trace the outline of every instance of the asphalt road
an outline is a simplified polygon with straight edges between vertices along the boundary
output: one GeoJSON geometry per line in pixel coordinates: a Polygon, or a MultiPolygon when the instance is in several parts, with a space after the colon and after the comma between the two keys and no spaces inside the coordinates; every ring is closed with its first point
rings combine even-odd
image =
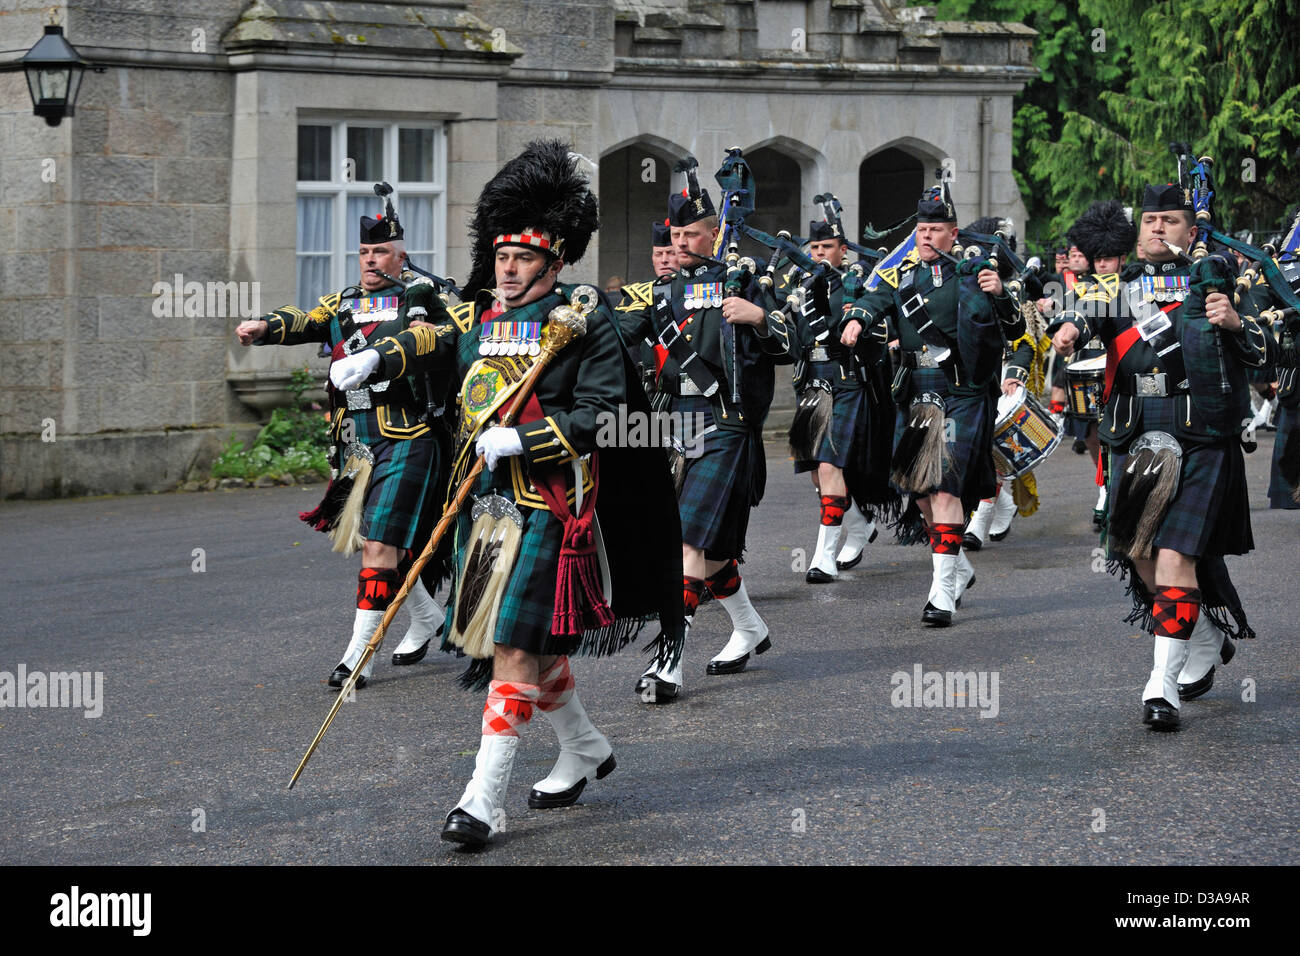
{"type": "Polygon", "coordinates": [[[0,708],[0,864],[210,863],[884,863],[1281,864],[1298,862],[1300,752],[1295,559],[1300,513],[1265,510],[1269,438],[1248,459],[1256,552],[1228,562],[1260,639],[1243,644],[1208,696],[1185,705],[1179,733],[1153,734],[1140,724],[1140,692],[1150,665],[1151,638],[1120,622],[1127,606],[1119,581],[1093,570],[1091,467],[1063,447],[1038,472],[1044,507],[974,557],[978,580],[951,630],[926,629],[919,621],[931,570],[928,549],[879,543],[834,585],[811,586],[793,569],[792,549],[814,547],[818,506],[807,477],[795,477],[781,448],[770,446],[768,496],[753,518],[745,577],[756,604],[771,626],[774,648],[738,676],[706,677],[703,668],[731,630],[720,607],[702,610],[688,645],[685,695],[666,708],[640,704],[631,688],[643,665],[639,652],[574,665],[585,705],[616,748],[618,769],[567,810],[529,811],[526,790],[549,771],[557,745],[540,717],[525,732],[507,800],[507,829],[485,853],[465,853],[439,841],[439,826],[471,775],[483,697],[457,689],[458,663],[437,653],[412,668],[378,664],[375,679],[343,711],[293,792],[285,784],[333,700],[324,683],[350,632],[357,562],[337,556],[295,516],[317,502],[322,486],[0,504],[0,672],[102,672],[102,715],[87,718],[85,708],[0,708]],[[997,706],[897,707],[895,674],[975,670],[997,680],[997,706]]]}

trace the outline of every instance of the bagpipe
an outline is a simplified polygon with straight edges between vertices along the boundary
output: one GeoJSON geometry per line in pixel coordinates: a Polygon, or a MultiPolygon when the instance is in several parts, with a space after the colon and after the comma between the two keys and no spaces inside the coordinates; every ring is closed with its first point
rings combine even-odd
{"type": "MultiPolygon", "coordinates": [[[[1216,226],[1213,200],[1216,193],[1213,178],[1213,158],[1207,155],[1193,161],[1190,144],[1176,141],[1169,148],[1178,160],[1179,181],[1193,208],[1198,233],[1189,257],[1183,249],[1166,243],[1177,256],[1193,264],[1193,285],[1200,284],[1206,292],[1218,291],[1231,297],[1235,307],[1240,305],[1243,297],[1262,276],[1271,291],[1283,304],[1283,308],[1263,311],[1258,319],[1270,325],[1300,315],[1300,270],[1290,268],[1294,280],[1284,273],[1281,262],[1293,263],[1300,253],[1300,215],[1294,222],[1280,249],[1269,244],[1259,247],[1229,235],[1216,226]],[[1236,262],[1218,253],[1215,245],[1241,254],[1249,264],[1239,274],[1236,262]]],[[[1222,331],[1212,326],[1219,369],[1219,389],[1224,396],[1233,392],[1224,358],[1222,331]]]]}

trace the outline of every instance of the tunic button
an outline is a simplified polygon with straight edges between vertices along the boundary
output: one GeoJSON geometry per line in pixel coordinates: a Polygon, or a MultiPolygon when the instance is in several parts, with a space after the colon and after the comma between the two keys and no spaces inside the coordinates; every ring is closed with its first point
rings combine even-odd
{"type": "Polygon", "coordinates": [[[688,335],[685,335],[685,339],[688,343],[692,340],[692,336],[690,334],[686,334],[688,335]]]}
{"type": "Polygon", "coordinates": [[[689,325],[693,323],[693,318],[688,318],[685,320],[685,324],[689,325]]]}

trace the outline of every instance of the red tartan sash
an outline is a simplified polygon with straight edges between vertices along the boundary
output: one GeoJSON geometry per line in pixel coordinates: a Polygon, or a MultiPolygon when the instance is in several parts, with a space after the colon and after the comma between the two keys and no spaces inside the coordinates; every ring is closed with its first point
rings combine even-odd
{"type": "MultiPolygon", "coordinates": [[[[594,511],[599,487],[598,452],[591,455],[592,491],[583,500],[581,512],[576,516],[569,510],[563,468],[549,468],[531,476],[537,490],[555,517],[563,523],[564,529],[556,581],[556,592],[551,632],[559,636],[576,637],[589,628],[606,627],[614,623],[614,615],[604,598],[595,538],[594,511]]],[[[518,423],[523,424],[543,419],[543,411],[535,394],[529,394],[518,423]]]]}

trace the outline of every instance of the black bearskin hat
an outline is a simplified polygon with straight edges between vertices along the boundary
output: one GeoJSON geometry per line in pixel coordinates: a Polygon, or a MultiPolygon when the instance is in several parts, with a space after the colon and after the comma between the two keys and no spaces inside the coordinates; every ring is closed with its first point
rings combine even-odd
{"type": "Polygon", "coordinates": [[[470,227],[472,246],[472,271],[463,291],[466,299],[495,284],[494,250],[501,245],[522,245],[539,248],[571,265],[581,259],[599,223],[598,204],[586,178],[577,171],[578,158],[570,152],[568,145],[558,140],[529,142],[523,153],[506,163],[481,191],[470,227]]]}
{"type": "Polygon", "coordinates": [[[1099,257],[1119,256],[1122,260],[1132,252],[1137,240],[1137,231],[1119,199],[1093,202],[1073,225],[1067,234],[1068,240],[1074,245],[1092,262],[1099,257]]]}

